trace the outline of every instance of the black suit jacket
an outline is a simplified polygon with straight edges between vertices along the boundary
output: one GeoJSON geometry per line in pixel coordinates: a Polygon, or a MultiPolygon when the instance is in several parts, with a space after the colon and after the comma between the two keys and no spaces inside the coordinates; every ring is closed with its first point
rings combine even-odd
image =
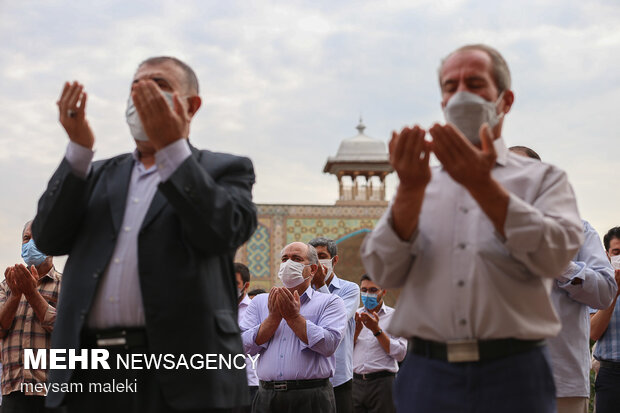
{"type": "MultiPolygon", "coordinates": [[[[255,175],[250,159],[227,154],[199,151],[192,147],[192,155],[184,161],[167,181],[160,183],[140,229],[138,241],[139,276],[150,352],[166,354],[243,353],[237,321],[237,306],[233,262],[236,249],[250,237],[256,226],[256,209],[250,197],[255,175]]],[[[52,177],[38,204],[38,211],[32,226],[33,235],[39,249],[49,255],[69,255],[65,268],[52,339],[52,348],[80,349],[80,334],[93,301],[98,284],[111,258],[124,213],[129,182],[134,160],[129,153],[106,160],[95,162],[87,178],[82,179],[73,174],[65,158],[52,177]]],[[[249,403],[245,370],[163,370],[156,371],[166,401],[176,409],[222,408],[249,403]]],[[[50,370],[49,379],[50,383],[65,383],[71,380],[72,370],[50,370]]],[[[56,408],[62,401],[63,393],[49,393],[47,404],[56,408]]]]}

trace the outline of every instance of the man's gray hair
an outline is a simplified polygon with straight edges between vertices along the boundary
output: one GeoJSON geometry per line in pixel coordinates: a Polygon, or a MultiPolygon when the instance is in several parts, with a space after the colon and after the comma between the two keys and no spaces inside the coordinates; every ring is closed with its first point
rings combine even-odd
{"type": "Polygon", "coordinates": [[[22,239],[25,233],[25,231],[28,227],[30,225],[33,223],[33,220],[30,220],[26,222],[23,228],[22,233],[22,239]]]}
{"type": "Polygon", "coordinates": [[[197,95],[199,94],[199,85],[197,77],[193,69],[188,65],[182,61],[174,57],[168,56],[158,56],[156,57],[151,57],[145,60],[139,64],[138,69],[145,65],[157,65],[162,64],[166,62],[170,62],[174,64],[178,67],[184,72],[185,76],[185,84],[188,91],[197,95]]]}
{"type": "Polygon", "coordinates": [[[325,247],[331,258],[335,257],[338,253],[338,248],[336,243],[334,240],[323,237],[317,237],[309,241],[309,244],[315,247],[325,247]]]}
{"type": "MultiPolygon", "coordinates": [[[[307,243],[306,242],[307,250],[307,254],[306,258],[310,264],[318,265],[319,263],[318,254],[315,248],[311,245],[307,243]]],[[[281,251],[280,254],[281,257],[283,255],[284,251],[289,244],[286,245],[281,251]]]]}
{"type": "Polygon", "coordinates": [[[441,63],[438,71],[440,86],[441,88],[441,74],[445,61],[454,54],[459,52],[471,50],[478,50],[486,53],[491,58],[492,66],[492,75],[496,86],[498,90],[498,94],[506,90],[511,89],[511,75],[507,63],[501,54],[495,49],[489,46],[482,44],[471,44],[460,47],[441,60],[441,63]]]}
{"type": "Polygon", "coordinates": [[[316,250],[312,245],[308,244],[306,244],[308,248],[307,253],[307,258],[309,263],[311,264],[318,265],[319,263],[318,255],[316,250]]]}

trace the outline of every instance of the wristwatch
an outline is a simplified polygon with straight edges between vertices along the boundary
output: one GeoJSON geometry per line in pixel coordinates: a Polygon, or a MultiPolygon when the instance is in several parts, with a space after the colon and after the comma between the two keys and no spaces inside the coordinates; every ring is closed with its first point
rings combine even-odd
{"type": "Polygon", "coordinates": [[[383,332],[381,329],[379,330],[375,333],[373,335],[376,337],[383,333],[383,332]]]}

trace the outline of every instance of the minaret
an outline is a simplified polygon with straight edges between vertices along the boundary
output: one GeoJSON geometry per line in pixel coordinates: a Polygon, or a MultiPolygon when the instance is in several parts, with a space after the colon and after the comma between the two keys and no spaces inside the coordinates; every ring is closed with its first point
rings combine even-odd
{"type": "Polygon", "coordinates": [[[335,205],[387,205],[385,198],[385,177],[394,170],[389,163],[389,157],[385,142],[370,137],[364,134],[365,126],[361,118],[356,128],[359,132],[356,136],[343,140],[335,157],[329,157],[324,167],[324,172],[336,175],[339,182],[339,198],[335,205]]]}

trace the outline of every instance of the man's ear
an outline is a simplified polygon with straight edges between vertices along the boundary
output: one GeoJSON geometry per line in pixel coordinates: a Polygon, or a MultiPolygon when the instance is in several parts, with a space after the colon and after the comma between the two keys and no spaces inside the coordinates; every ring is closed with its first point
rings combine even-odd
{"type": "Polygon", "coordinates": [[[332,261],[332,265],[334,268],[337,263],[339,259],[339,257],[337,254],[336,256],[334,256],[332,261]]]}
{"type": "Polygon", "coordinates": [[[188,105],[187,110],[188,115],[190,119],[192,118],[201,106],[201,99],[199,96],[195,95],[196,96],[191,96],[187,98],[188,105]]]}
{"type": "Polygon", "coordinates": [[[511,90],[507,89],[504,93],[502,100],[503,104],[500,108],[501,112],[505,114],[507,114],[510,110],[513,104],[515,99],[514,94],[511,90]]]}
{"type": "Polygon", "coordinates": [[[313,277],[316,273],[318,269],[318,265],[316,264],[310,264],[310,269],[311,277],[313,277]]]}

